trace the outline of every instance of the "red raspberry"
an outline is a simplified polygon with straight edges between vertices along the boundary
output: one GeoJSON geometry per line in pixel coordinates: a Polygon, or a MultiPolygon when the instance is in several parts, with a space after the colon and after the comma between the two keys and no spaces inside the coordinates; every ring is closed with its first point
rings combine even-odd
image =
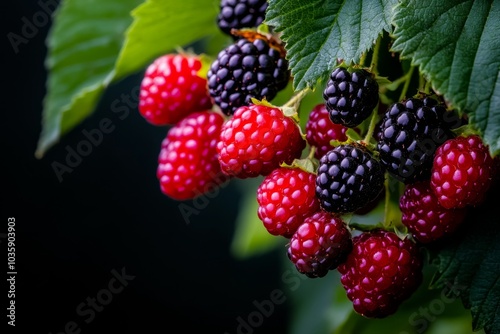
{"type": "Polygon", "coordinates": [[[306,141],[312,146],[316,148],[315,157],[319,159],[327,152],[333,148],[333,147],[330,143],[333,139],[342,142],[347,140],[346,132],[348,128],[340,124],[336,124],[331,121],[328,111],[324,103],[315,106],[310,113],[305,127],[306,133],[306,141]]]}
{"type": "Polygon", "coordinates": [[[242,179],[261,175],[266,176],[283,163],[291,164],[295,158],[299,158],[307,143],[302,137],[299,127],[293,119],[284,115],[279,108],[260,105],[251,105],[238,108],[230,119],[223,125],[219,142],[217,148],[219,155],[219,160],[223,172],[242,179]]]}
{"type": "Polygon", "coordinates": [[[436,150],[433,162],[431,178],[431,186],[437,197],[440,204],[446,208],[463,208],[467,206],[475,206],[483,202],[486,193],[492,183],[494,168],[494,161],[490,155],[487,147],[479,136],[475,135],[471,135],[466,137],[462,136],[447,140],[436,150]]]}
{"type": "Polygon", "coordinates": [[[281,235],[289,239],[305,218],[319,209],[319,202],[315,195],[315,182],[316,176],[299,168],[291,168],[281,167],[272,171],[269,175],[264,178],[257,191],[258,211],[258,216],[262,221],[268,232],[273,235],[281,235]]]}
{"type": "Polygon", "coordinates": [[[311,278],[323,277],[331,270],[335,269],[340,264],[344,262],[347,256],[352,251],[352,244],[351,233],[341,218],[323,211],[319,211],[314,214],[306,218],[292,237],[289,246],[287,255],[298,271],[303,274],[311,278]]]}
{"type": "Polygon", "coordinates": [[[452,233],[465,220],[466,209],[448,209],[441,206],[430,186],[430,181],[422,181],[416,183],[407,185],[403,194],[400,199],[399,205],[402,213],[402,222],[412,234],[416,240],[422,243],[432,242],[452,233]]]}
{"type": "Polygon", "coordinates": [[[166,195],[177,200],[185,200],[192,199],[218,186],[228,179],[221,172],[217,158],[216,145],[224,119],[221,114],[209,110],[191,113],[170,129],[162,144],[157,171],[157,176],[159,180],[162,192],[166,195]]]}
{"type": "Polygon", "coordinates": [[[157,58],[147,68],[141,83],[139,101],[139,112],[148,122],[154,125],[173,125],[192,112],[205,110],[211,108],[213,104],[208,92],[207,80],[197,74],[203,65],[196,55],[172,54],[167,54],[157,58]]]}
{"type": "Polygon", "coordinates": [[[361,315],[368,318],[383,318],[396,312],[402,302],[410,297],[421,284],[423,276],[422,270],[423,264],[421,254],[416,244],[408,238],[400,239],[395,233],[381,230],[375,230],[370,232],[365,232],[353,238],[353,249],[344,263],[338,266],[338,270],[341,274],[341,281],[347,293],[347,297],[352,301],[354,310],[361,315]]]}

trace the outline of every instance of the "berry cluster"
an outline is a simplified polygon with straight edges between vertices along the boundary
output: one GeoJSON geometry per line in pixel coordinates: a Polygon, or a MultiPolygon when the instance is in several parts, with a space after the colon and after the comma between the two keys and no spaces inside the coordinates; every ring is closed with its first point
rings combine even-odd
{"type": "Polygon", "coordinates": [[[383,116],[379,129],[377,147],[381,161],[390,175],[404,184],[404,190],[400,197],[399,206],[402,215],[401,222],[418,243],[425,244],[438,241],[452,234],[464,222],[468,208],[481,204],[494,179],[496,159],[491,157],[488,147],[484,145],[480,136],[470,132],[466,121],[454,111],[448,111],[445,104],[437,97],[417,96],[390,105],[383,116]]]}
{"type": "Polygon", "coordinates": [[[288,257],[299,272],[311,278],[322,277],[335,268],[340,273],[343,286],[356,311],[365,317],[382,318],[392,314],[421,285],[424,262],[421,252],[423,245],[448,236],[459,227],[466,218],[466,207],[480,204],[490,186],[494,171],[494,161],[479,136],[455,131],[466,124],[454,111],[450,111],[438,96],[420,95],[389,105],[382,114],[375,113],[379,104],[379,92],[376,76],[365,69],[347,67],[339,65],[331,74],[323,92],[324,101],[313,108],[305,125],[305,138],[311,152],[307,158],[315,162],[317,168],[308,170],[300,163],[280,167],[265,177],[257,192],[258,214],[268,232],[288,238],[288,257]],[[348,221],[350,215],[368,212],[378,204],[388,182],[402,182],[405,191],[400,194],[401,226],[407,228],[407,233],[399,234],[390,227],[399,223],[389,222],[356,230],[356,225],[348,221]],[[351,139],[350,128],[357,134],[364,133],[370,116],[381,118],[373,138],[351,139]],[[307,201],[308,195],[314,187],[314,200],[307,201]]]}
{"type": "Polygon", "coordinates": [[[464,131],[466,123],[436,95],[420,94],[386,106],[381,103],[378,76],[367,68],[339,63],[331,73],[322,92],[323,101],[310,110],[303,130],[299,121],[300,92],[281,108],[270,103],[288,84],[291,76],[285,50],[276,37],[258,32],[255,28],[263,22],[267,2],[258,0],[222,1],[217,23],[222,31],[232,37],[228,46],[219,52],[204,75],[200,56],[189,54],[167,54],[154,61],[146,71],[141,87],[139,111],[150,124],[170,126],[159,155],[157,175],[163,193],[175,200],[191,200],[230,179],[262,178],[256,194],[258,216],[268,233],[287,240],[287,256],[298,272],[312,278],[320,278],[337,269],[340,280],[357,313],[369,318],[383,318],[393,313],[421,285],[424,262],[421,252],[423,245],[443,238],[454,232],[465,219],[467,208],[481,204],[492,182],[496,163],[479,135],[464,131]],[[399,195],[400,222],[382,222],[368,226],[359,226],[351,217],[369,212],[387,197],[390,182],[400,182],[405,190],[399,195]]]}
{"type": "Polygon", "coordinates": [[[252,99],[271,101],[288,83],[290,75],[284,49],[276,39],[258,32],[254,29],[263,22],[268,2],[260,0],[221,0],[219,13],[216,23],[222,32],[232,37],[229,44],[210,65],[204,66],[201,55],[189,53],[168,53],[157,58],[147,67],[140,86],[139,111],[146,121],[152,125],[169,127],[160,149],[157,171],[161,191],[170,198],[177,200],[190,200],[204,194],[235,176],[242,178],[268,174],[282,163],[290,163],[300,155],[305,143],[295,122],[284,116],[280,109],[252,103],[252,99]],[[208,67],[208,73],[203,72],[203,67],[208,67]]]}
{"type": "MultiPolygon", "coordinates": [[[[421,283],[423,262],[419,247],[410,236],[400,237],[395,232],[378,228],[362,231],[352,230],[347,217],[377,203],[384,191],[386,168],[378,157],[374,148],[359,140],[350,140],[347,130],[351,128],[357,133],[362,133],[357,127],[370,117],[378,103],[378,85],[374,76],[366,70],[339,67],[333,73],[323,92],[324,101],[312,109],[306,122],[304,138],[310,149],[309,156],[281,165],[265,176],[257,191],[258,215],[268,232],[275,236],[288,238],[287,255],[298,271],[310,278],[320,278],[336,268],[341,275],[341,281],[357,312],[367,317],[382,318],[394,313],[402,302],[410,296],[421,283]],[[310,160],[311,164],[303,163],[310,160]]],[[[235,132],[231,131],[234,146],[235,132]]]]}

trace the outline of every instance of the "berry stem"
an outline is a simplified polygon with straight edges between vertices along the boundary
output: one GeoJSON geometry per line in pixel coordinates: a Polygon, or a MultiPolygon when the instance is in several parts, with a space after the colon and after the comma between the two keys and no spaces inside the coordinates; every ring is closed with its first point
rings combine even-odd
{"type": "Polygon", "coordinates": [[[367,232],[375,230],[385,229],[385,226],[381,223],[380,222],[376,224],[363,224],[354,222],[350,222],[348,226],[352,229],[350,230],[356,230],[364,232],[367,232]]]}
{"type": "MultiPolygon", "coordinates": [[[[380,48],[382,36],[380,35],[377,39],[373,49],[369,70],[372,73],[376,76],[378,75],[377,68],[378,60],[378,56],[380,48]]],[[[363,141],[367,144],[369,143],[373,135],[374,130],[378,119],[378,103],[373,111],[368,129],[363,141]]]]}
{"type": "Polygon", "coordinates": [[[402,192],[404,191],[405,185],[397,180],[393,178],[386,171],[385,186],[385,196],[384,219],[384,226],[386,230],[393,230],[400,227],[402,225],[401,220],[401,211],[399,207],[399,202],[402,192]]]}
{"type": "Polygon", "coordinates": [[[373,49],[371,62],[370,65],[370,71],[376,75],[378,74],[377,70],[378,60],[378,56],[380,48],[381,42],[381,35],[378,37],[373,49]]]}
{"type": "Polygon", "coordinates": [[[431,83],[429,81],[425,81],[424,90],[423,90],[426,95],[429,95],[431,90],[431,83]]]}
{"type": "Polygon", "coordinates": [[[373,111],[372,114],[369,126],[366,134],[363,140],[365,142],[364,143],[368,144],[370,141],[373,135],[375,127],[377,123],[378,117],[378,107],[379,109],[378,103],[377,105],[373,111]]]}
{"type": "Polygon", "coordinates": [[[312,145],[310,145],[310,150],[308,155],[307,158],[308,159],[312,160],[316,158],[314,156],[316,152],[316,147],[312,145]]]}
{"type": "Polygon", "coordinates": [[[391,82],[388,86],[391,86],[391,88],[389,89],[393,90],[397,89],[401,84],[407,81],[407,74],[405,74],[391,82]]]}
{"type": "Polygon", "coordinates": [[[302,100],[309,92],[309,88],[305,88],[290,98],[283,106],[283,107],[288,108],[286,107],[291,107],[295,109],[296,109],[297,112],[302,100]]]}
{"type": "Polygon", "coordinates": [[[359,64],[362,68],[365,64],[366,59],[367,57],[368,51],[364,52],[361,56],[359,62],[359,64]]]}
{"type": "Polygon", "coordinates": [[[418,90],[423,92],[424,88],[426,81],[423,75],[423,74],[420,73],[419,76],[419,83],[418,90]]]}
{"type": "Polygon", "coordinates": [[[411,66],[408,71],[406,75],[405,74],[406,78],[405,83],[401,92],[399,99],[399,101],[401,101],[406,98],[406,95],[408,91],[409,85],[410,85],[413,74],[415,67],[416,66],[411,66]]]}
{"type": "Polygon", "coordinates": [[[420,74],[419,79],[419,92],[423,92],[424,95],[430,95],[431,90],[431,86],[430,81],[427,81],[423,75],[424,74],[420,74]]]}
{"type": "Polygon", "coordinates": [[[386,227],[389,225],[387,221],[388,219],[389,214],[390,196],[389,177],[390,177],[386,171],[384,186],[385,188],[385,196],[384,215],[384,227],[386,227]]]}

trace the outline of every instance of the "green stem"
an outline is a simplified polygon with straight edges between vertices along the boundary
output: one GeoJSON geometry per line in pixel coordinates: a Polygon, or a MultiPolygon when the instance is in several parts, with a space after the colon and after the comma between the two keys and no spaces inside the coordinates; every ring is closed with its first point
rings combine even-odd
{"type": "Polygon", "coordinates": [[[384,225],[380,223],[374,224],[362,224],[354,222],[351,222],[348,224],[351,229],[356,230],[362,231],[364,232],[371,231],[379,229],[385,229],[384,225]]]}
{"type": "Polygon", "coordinates": [[[311,160],[315,159],[316,147],[312,145],[310,147],[309,155],[308,153],[307,159],[311,160]]]}
{"type": "Polygon", "coordinates": [[[390,199],[391,199],[390,193],[389,180],[389,176],[387,172],[386,171],[386,176],[384,184],[385,190],[385,196],[384,215],[384,224],[383,222],[384,227],[388,227],[390,224],[391,223],[386,220],[388,220],[389,212],[390,199]]]}
{"type": "Polygon", "coordinates": [[[364,142],[368,144],[370,141],[373,135],[374,130],[376,126],[378,118],[378,104],[372,112],[372,114],[369,126],[366,134],[363,140],[364,142]]]}
{"type": "Polygon", "coordinates": [[[409,85],[410,85],[413,74],[415,67],[416,66],[411,66],[408,71],[407,73],[407,77],[399,98],[399,101],[401,101],[406,98],[406,95],[408,91],[409,85]]]}
{"type": "Polygon", "coordinates": [[[429,95],[431,90],[431,85],[429,81],[426,81],[424,87],[424,93],[427,95],[429,95]]]}
{"type": "Polygon", "coordinates": [[[378,74],[377,69],[379,52],[381,43],[381,37],[380,35],[377,39],[377,40],[373,49],[372,57],[370,67],[370,71],[375,74],[378,74]]]}
{"type": "Polygon", "coordinates": [[[423,75],[421,73],[419,76],[419,91],[424,91],[425,87],[426,81],[423,75]]]}
{"type": "Polygon", "coordinates": [[[364,52],[360,58],[359,63],[360,66],[363,67],[364,67],[365,62],[367,57],[367,53],[369,52],[365,51],[367,52],[364,52]]]}
{"type": "Polygon", "coordinates": [[[309,90],[309,88],[306,88],[300,91],[296,94],[288,101],[282,106],[285,107],[293,107],[297,110],[299,106],[302,99],[308,94],[309,90]]]}
{"type": "Polygon", "coordinates": [[[400,84],[407,81],[407,79],[408,75],[406,74],[404,74],[404,75],[395,80],[390,83],[390,85],[396,87],[396,88],[399,87],[400,84]]]}

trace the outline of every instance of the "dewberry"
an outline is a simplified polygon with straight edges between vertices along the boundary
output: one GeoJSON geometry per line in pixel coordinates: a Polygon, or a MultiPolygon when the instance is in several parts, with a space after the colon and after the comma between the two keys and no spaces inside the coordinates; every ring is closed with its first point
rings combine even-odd
{"type": "Polygon", "coordinates": [[[352,302],[354,310],[361,315],[368,318],[383,318],[395,313],[403,301],[409,298],[420,285],[423,277],[423,260],[419,249],[415,243],[408,238],[402,239],[392,232],[380,230],[369,231],[353,237],[353,249],[348,256],[346,261],[337,267],[341,275],[341,282],[346,290],[347,296],[352,302]]]}
{"type": "Polygon", "coordinates": [[[333,70],[325,87],[323,93],[323,97],[332,122],[348,127],[355,127],[364,121],[372,112],[378,103],[379,99],[379,86],[373,75],[365,69],[355,69],[351,71],[343,67],[338,67],[333,70]]]}
{"type": "Polygon", "coordinates": [[[330,143],[335,140],[341,142],[346,141],[347,137],[346,132],[348,128],[342,125],[333,123],[330,119],[328,110],[326,108],[324,102],[315,106],[310,113],[305,127],[306,133],[306,139],[309,144],[315,148],[315,158],[319,159],[335,146],[330,143]]]}
{"type": "Polygon", "coordinates": [[[220,52],[215,60],[211,65],[207,75],[209,92],[217,106],[227,115],[232,115],[238,107],[250,105],[252,99],[272,101],[279,91],[283,90],[287,86],[290,76],[290,72],[288,68],[288,62],[283,54],[271,44],[268,39],[258,37],[253,39],[241,38],[220,52]]]}
{"type": "Polygon", "coordinates": [[[223,172],[242,179],[261,175],[266,176],[283,163],[291,164],[294,159],[300,158],[306,143],[302,136],[298,125],[292,118],[285,116],[280,108],[254,104],[238,108],[232,117],[225,122],[222,128],[219,141],[217,145],[218,159],[223,172]]]}
{"type": "Polygon", "coordinates": [[[268,3],[266,0],[221,0],[219,6],[219,12],[217,16],[217,24],[221,31],[226,34],[236,38],[231,32],[232,29],[252,28],[256,28],[264,21],[268,3]]]}
{"type": "Polygon", "coordinates": [[[402,223],[407,227],[409,232],[413,235],[416,240],[422,243],[427,243],[435,241],[447,236],[454,232],[459,225],[465,220],[466,209],[447,209],[440,205],[436,196],[430,186],[429,180],[406,185],[404,192],[401,197],[399,205],[402,213],[402,223]]]}
{"type": "Polygon", "coordinates": [[[315,195],[315,175],[298,168],[293,168],[281,167],[272,171],[262,182],[257,189],[258,215],[268,232],[273,235],[280,235],[289,239],[303,221],[305,217],[319,210],[319,203],[315,195]]]}
{"type": "Polygon", "coordinates": [[[446,109],[434,99],[430,98],[421,99],[417,98],[411,98],[400,102],[394,103],[388,108],[383,117],[378,136],[377,149],[380,155],[380,160],[390,174],[400,181],[406,183],[411,183],[429,178],[435,151],[446,140],[454,137],[450,123],[446,122],[446,109]]]}
{"type": "Polygon", "coordinates": [[[222,114],[210,111],[201,111],[192,113],[170,128],[162,144],[158,160],[157,177],[160,183],[161,191],[166,195],[177,200],[188,200],[212,190],[229,179],[221,171],[217,158],[216,145],[218,141],[223,120],[222,114]]]}
{"type": "Polygon", "coordinates": [[[337,268],[337,266],[344,262],[347,256],[352,251],[352,242],[351,233],[344,222],[341,218],[330,214],[323,211],[319,211],[306,218],[291,238],[287,253],[289,258],[299,272],[311,278],[324,277],[329,271],[337,268]]]}
{"type": "Polygon", "coordinates": [[[343,213],[353,212],[363,207],[368,203],[374,200],[383,189],[385,180],[383,167],[363,145],[344,144],[336,147],[329,151],[320,159],[317,171],[316,188],[316,194],[323,209],[328,212],[343,213]]]}
{"type": "Polygon", "coordinates": [[[147,68],[141,83],[138,108],[141,115],[151,124],[160,126],[165,125],[173,125],[189,114],[196,111],[209,110],[212,106],[212,102],[208,91],[206,78],[199,76],[198,73],[202,66],[199,56],[183,54],[167,54],[157,58],[147,68]]]}
{"type": "Polygon", "coordinates": [[[488,148],[477,134],[469,136],[462,136],[451,139],[439,146],[435,154],[432,167],[431,186],[440,204],[446,208],[463,208],[467,206],[475,206],[482,203],[494,177],[494,160],[491,156],[488,148]]]}

